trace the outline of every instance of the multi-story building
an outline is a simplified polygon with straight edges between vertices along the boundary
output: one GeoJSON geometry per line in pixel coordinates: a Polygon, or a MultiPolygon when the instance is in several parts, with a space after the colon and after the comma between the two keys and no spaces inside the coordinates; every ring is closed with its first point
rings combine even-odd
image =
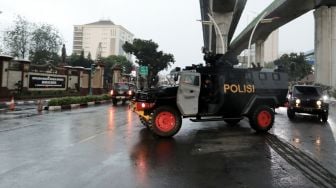
{"type": "Polygon", "coordinates": [[[131,55],[125,53],[121,46],[127,41],[132,42],[133,40],[133,34],[126,29],[120,25],[115,25],[112,21],[108,20],[100,20],[100,21],[83,25],[75,25],[74,28],[73,49],[73,53],[78,54],[83,50],[86,58],[90,52],[92,59],[96,59],[98,54],[101,54],[102,57],[107,57],[111,55],[122,55],[127,57],[127,59],[131,60],[131,55]]]}

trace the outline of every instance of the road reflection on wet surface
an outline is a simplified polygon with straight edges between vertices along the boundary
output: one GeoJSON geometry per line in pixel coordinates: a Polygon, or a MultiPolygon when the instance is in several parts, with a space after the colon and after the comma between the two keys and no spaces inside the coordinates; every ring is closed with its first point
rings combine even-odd
{"type": "MultiPolygon", "coordinates": [[[[317,187],[333,187],[336,183],[336,169],[335,116],[331,115],[328,124],[322,124],[312,117],[305,117],[299,116],[295,122],[289,121],[286,115],[286,109],[277,109],[275,124],[270,134],[263,135],[257,134],[250,129],[247,120],[240,122],[238,126],[231,127],[222,122],[191,123],[188,119],[184,119],[182,129],[173,139],[160,139],[152,135],[139,121],[137,115],[130,111],[127,106],[118,106],[104,105],[95,107],[60,112],[48,113],[21,119],[9,119],[0,121],[0,187],[317,187]]],[[[331,114],[336,114],[333,107],[331,114]]]]}
{"type": "Polygon", "coordinates": [[[336,115],[335,109],[334,107],[330,109],[328,122],[324,123],[320,122],[315,116],[303,115],[297,115],[297,117],[294,121],[290,121],[287,117],[285,108],[280,109],[276,110],[280,113],[276,117],[276,124],[272,131],[274,134],[290,143],[296,147],[304,151],[315,158],[319,161],[331,171],[336,175],[336,161],[334,160],[336,157],[336,115]]]}

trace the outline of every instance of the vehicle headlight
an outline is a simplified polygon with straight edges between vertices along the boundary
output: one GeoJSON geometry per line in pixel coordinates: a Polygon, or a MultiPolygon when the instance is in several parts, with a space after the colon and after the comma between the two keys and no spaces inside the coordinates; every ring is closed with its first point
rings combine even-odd
{"type": "Polygon", "coordinates": [[[324,95],[323,97],[323,101],[327,101],[329,99],[327,95],[324,95]]]}
{"type": "Polygon", "coordinates": [[[319,106],[323,105],[321,104],[323,103],[319,100],[315,103],[319,106]]]}
{"type": "Polygon", "coordinates": [[[300,104],[301,102],[301,100],[300,99],[296,99],[295,103],[296,101],[296,104],[300,104]]]}
{"type": "Polygon", "coordinates": [[[291,98],[291,94],[288,94],[287,97],[289,100],[291,98]]]}

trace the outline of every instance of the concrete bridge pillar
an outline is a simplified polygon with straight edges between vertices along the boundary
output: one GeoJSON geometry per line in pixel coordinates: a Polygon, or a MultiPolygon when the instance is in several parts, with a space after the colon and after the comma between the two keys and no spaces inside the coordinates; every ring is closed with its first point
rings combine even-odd
{"type": "Polygon", "coordinates": [[[228,13],[220,13],[214,12],[213,15],[214,19],[218,26],[221,31],[221,33],[218,33],[218,31],[216,31],[216,53],[223,53],[223,47],[221,39],[219,35],[220,34],[224,40],[224,53],[227,52],[228,44],[228,33],[231,25],[233,13],[232,12],[228,13]]]}
{"type": "Polygon", "coordinates": [[[265,53],[264,46],[264,41],[262,40],[258,40],[255,45],[255,63],[260,63],[261,66],[264,66],[265,62],[264,61],[264,54],[265,56],[264,51],[265,53]]]}
{"type": "Polygon", "coordinates": [[[315,10],[314,14],[315,20],[315,54],[316,62],[315,75],[316,83],[319,83],[331,86],[336,88],[336,7],[331,7],[323,6],[315,10]]]}

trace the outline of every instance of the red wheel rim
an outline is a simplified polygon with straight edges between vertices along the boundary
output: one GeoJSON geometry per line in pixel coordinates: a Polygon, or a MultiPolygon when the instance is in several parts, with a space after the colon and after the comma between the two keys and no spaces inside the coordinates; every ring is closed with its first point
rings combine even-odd
{"type": "Polygon", "coordinates": [[[272,119],[272,116],[270,112],[266,111],[261,111],[258,115],[257,117],[258,123],[259,126],[263,128],[264,128],[268,127],[271,123],[272,119]]]}
{"type": "Polygon", "coordinates": [[[173,113],[165,111],[166,112],[160,112],[157,116],[155,120],[156,125],[159,130],[163,132],[168,132],[174,129],[176,123],[176,119],[173,113]]]}

